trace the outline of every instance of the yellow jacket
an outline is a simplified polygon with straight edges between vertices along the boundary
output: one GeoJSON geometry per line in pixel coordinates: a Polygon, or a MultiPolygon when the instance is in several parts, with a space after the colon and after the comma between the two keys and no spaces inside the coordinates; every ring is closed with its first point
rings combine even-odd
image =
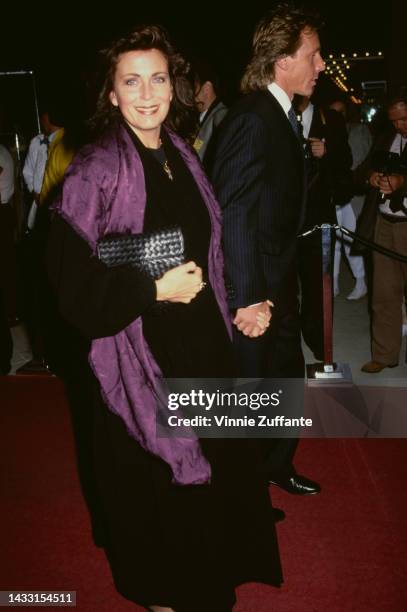
{"type": "Polygon", "coordinates": [[[40,195],[40,204],[42,205],[57,185],[59,185],[62,181],[66,170],[73,158],[75,153],[73,149],[67,149],[63,141],[64,129],[62,128],[58,130],[49,147],[47,162],[45,170],[43,182],[40,195]]]}

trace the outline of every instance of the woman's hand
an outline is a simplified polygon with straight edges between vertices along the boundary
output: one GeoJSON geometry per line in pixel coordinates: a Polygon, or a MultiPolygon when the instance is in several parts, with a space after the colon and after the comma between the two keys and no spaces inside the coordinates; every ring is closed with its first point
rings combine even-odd
{"type": "Polygon", "coordinates": [[[155,281],[157,293],[156,301],[182,302],[186,304],[191,302],[196,296],[205,286],[202,281],[202,269],[196,265],[194,261],[191,261],[174,268],[166,272],[160,279],[155,281]]]}

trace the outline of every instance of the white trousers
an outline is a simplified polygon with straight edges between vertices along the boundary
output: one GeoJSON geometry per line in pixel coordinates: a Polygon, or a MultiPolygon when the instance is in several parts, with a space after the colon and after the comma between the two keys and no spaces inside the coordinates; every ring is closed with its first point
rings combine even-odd
{"type": "MultiPolygon", "coordinates": [[[[344,246],[344,250],[350,266],[353,275],[356,279],[365,277],[365,271],[363,257],[359,255],[355,256],[350,254],[351,245],[353,241],[350,237],[342,235],[341,231],[337,231],[337,238],[335,243],[334,266],[334,277],[339,275],[341,262],[342,246],[344,246]]],[[[351,202],[343,206],[336,206],[336,215],[338,224],[343,226],[351,231],[355,232],[357,219],[351,204],[351,202]]]]}

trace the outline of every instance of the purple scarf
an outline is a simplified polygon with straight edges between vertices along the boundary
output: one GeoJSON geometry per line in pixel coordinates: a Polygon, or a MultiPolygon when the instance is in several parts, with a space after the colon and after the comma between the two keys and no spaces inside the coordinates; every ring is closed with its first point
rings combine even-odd
{"type": "MultiPolygon", "coordinates": [[[[91,366],[100,384],[103,397],[110,410],[122,418],[130,435],[136,439],[144,449],[161,458],[171,466],[174,482],[183,485],[208,483],[211,475],[210,466],[203,455],[197,438],[156,438],[156,406],[160,393],[162,374],[143,337],[141,316],[115,336],[93,340],[89,356],[91,366]]],[[[143,167],[139,155],[124,126],[118,124],[96,143],[84,147],[75,158],[66,174],[61,199],[52,207],[86,240],[95,254],[97,241],[105,235],[112,233],[142,233],[146,200],[146,191],[143,167]]],[[[221,214],[211,186],[195,154],[185,142],[168,129],[169,136],[193,175],[210,215],[212,230],[208,259],[208,276],[227,327],[231,334],[231,326],[223,280],[223,258],[221,250],[221,214]]]]}

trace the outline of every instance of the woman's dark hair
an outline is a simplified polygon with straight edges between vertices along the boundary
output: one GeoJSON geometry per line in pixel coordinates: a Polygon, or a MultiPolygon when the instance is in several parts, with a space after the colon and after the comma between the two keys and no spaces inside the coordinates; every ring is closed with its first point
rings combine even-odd
{"type": "Polygon", "coordinates": [[[96,104],[96,111],[90,122],[91,128],[94,133],[99,133],[115,122],[120,114],[119,109],[111,104],[109,95],[113,88],[114,79],[116,68],[122,54],[132,51],[156,49],[162,53],[167,60],[170,79],[173,89],[173,96],[168,115],[164,123],[183,137],[188,138],[195,131],[196,113],[189,65],[175,49],[171,42],[165,29],[157,25],[143,25],[137,27],[127,36],[119,39],[112,43],[109,48],[101,52],[104,65],[104,78],[96,104]]]}
{"type": "Polygon", "coordinates": [[[277,60],[285,56],[292,55],[297,51],[301,44],[301,34],[305,28],[316,32],[321,26],[319,15],[311,8],[299,8],[287,3],[288,4],[280,4],[262,18],[256,27],[253,39],[253,54],[241,82],[241,90],[245,93],[264,89],[274,80],[274,67],[277,60]]]}

